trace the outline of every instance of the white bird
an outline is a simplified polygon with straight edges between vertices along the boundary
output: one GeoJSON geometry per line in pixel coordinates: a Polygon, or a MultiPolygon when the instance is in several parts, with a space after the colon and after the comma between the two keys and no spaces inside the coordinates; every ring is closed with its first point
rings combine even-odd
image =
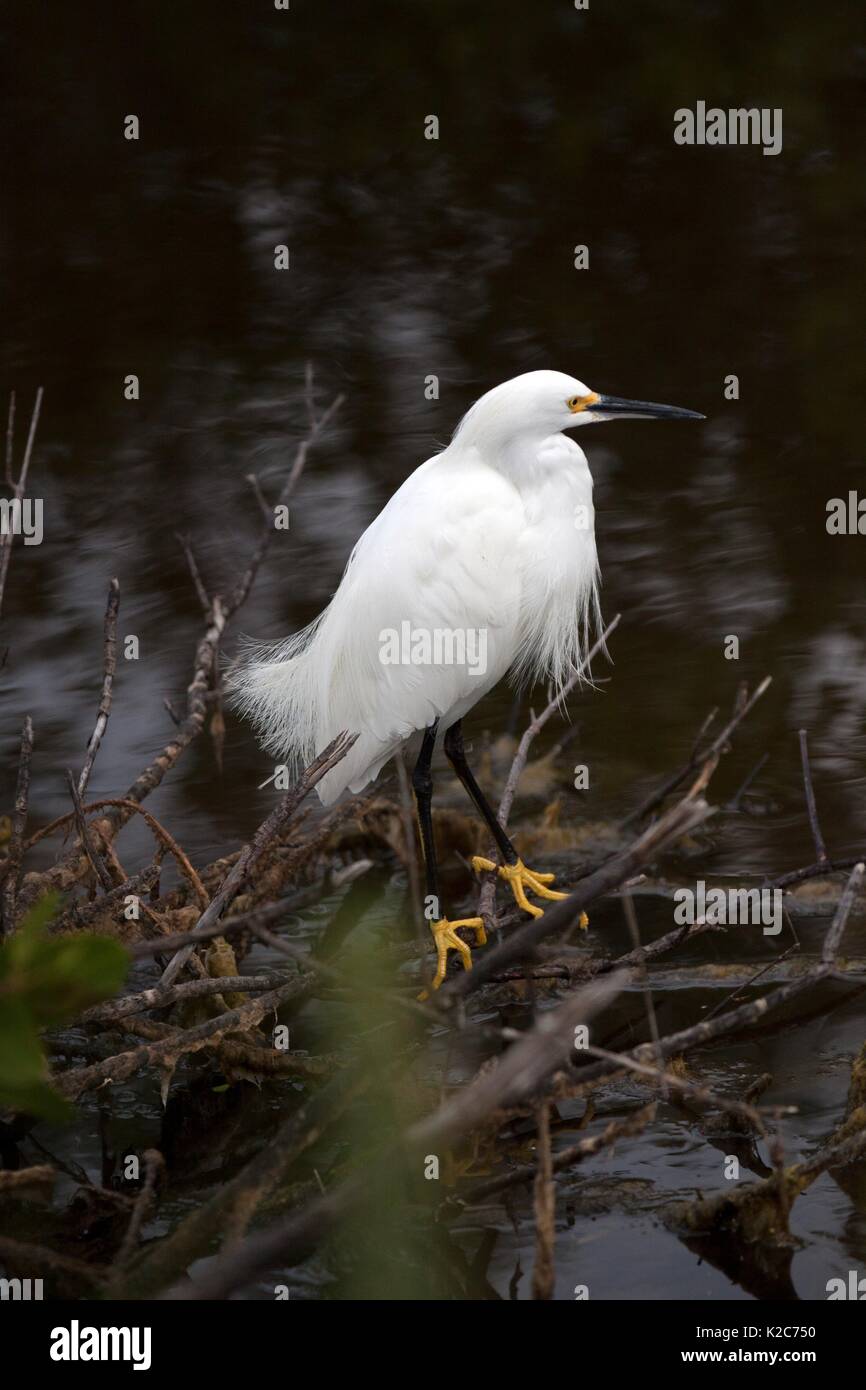
{"type": "MultiPolygon", "coordinates": [[[[416,731],[424,735],[413,778],[429,896],[439,904],[431,815],[431,762],[436,741],[444,735],[445,754],[494,835],[503,863],[474,859],[475,869],[495,869],[510,886],[519,905],[537,917],[542,911],[525,897],[563,898],[549,887],[554,875],[534,873],[523,864],[482,794],[465,759],[461,718],[509,672],[518,681],[540,679],[561,689],[580,665],[590,639],[590,627],[600,623],[592,480],[585,453],[562,431],[615,418],[703,419],[693,411],[599,394],[567,374],[539,369],[506,381],[480,397],[461,420],[449,446],[414,470],[359,539],[331,603],[308,628],[280,643],[256,649],[229,680],[235,706],[250,718],[265,749],[283,761],[306,764],[343,730],[359,735],[348,755],[317,784],[322,803],[330,804],[347,788],[360,792],[416,731]]],[[[481,945],[486,940],[481,917],[451,921],[436,907],[431,925],[437,952],[436,989],[444,977],[450,948],[471,968],[471,952],[455,928],[468,927],[481,945]]]]}

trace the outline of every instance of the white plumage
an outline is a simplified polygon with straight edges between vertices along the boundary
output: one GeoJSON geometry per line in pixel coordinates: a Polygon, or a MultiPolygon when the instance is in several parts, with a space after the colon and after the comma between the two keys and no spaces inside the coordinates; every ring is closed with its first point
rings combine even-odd
{"type": "Polygon", "coordinates": [[[517,679],[541,678],[561,687],[581,663],[592,624],[599,619],[598,576],[591,475],[584,452],[561,431],[616,415],[692,413],[600,396],[572,377],[554,371],[535,371],[501,384],[480,398],[462,420],[449,447],[413,471],[357,542],[332,602],[308,629],[278,644],[254,650],[229,679],[230,694],[237,708],[251,720],[265,748],[281,761],[306,763],[344,729],[360,736],[350,752],[317,786],[322,802],[331,804],[347,786],[355,793],[367,785],[408,738],[438,720],[441,734],[509,672],[517,679]],[[437,660],[421,649],[419,660],[388,660],[389,634],[452,634],[470,638],[462,660],[437,660]],[[480,635],[473,649],[471,634],[484,634],[486,665],[481,672],[480,635]]]}

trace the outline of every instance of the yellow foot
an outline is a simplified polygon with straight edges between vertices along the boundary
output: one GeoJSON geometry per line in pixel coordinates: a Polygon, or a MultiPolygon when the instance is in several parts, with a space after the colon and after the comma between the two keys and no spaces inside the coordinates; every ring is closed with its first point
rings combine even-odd
{"type": "MultiPolygon", "coordinates": [[[[513,865],[497,865],[492,861],[476,855],[472,860],[472,866],[475,871],[496,871],[510,887],[518,906],[536,918],[543,916],[543,909],[529,901],[526,895],[528,890],[538,896],[548,900],[562,900],[569,896],[565,893],[553,890],[547,886],[554,881],[555,875],[551,873],[538,873],[527,868],[520,859],[513,865]]],[[[580,929],[587,929],[589,921],[586,913],[581,913],[579,923],[580,929]]]]}
{"type": "MultiPolygon", "coordinates": [[[[437,990],[446,976],[448,950],[456,950],[460,954],[465,970],[472,968],[470,947],[457,935],[457,928],[465,928],[474,931],[477,945],[482,946],[486,944],[487,938],[482,917],[476,917],[452,922],[447,919],[441,919],[430,924],[437,953],[437,968],[432,987],[437,990]]],[[[425,989],[418,997],[421,1001],[429,996],[425,989]]]]}

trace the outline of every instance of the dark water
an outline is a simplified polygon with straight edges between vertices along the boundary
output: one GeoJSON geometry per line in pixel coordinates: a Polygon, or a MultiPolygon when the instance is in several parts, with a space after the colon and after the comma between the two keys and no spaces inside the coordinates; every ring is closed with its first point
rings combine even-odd
{"type": "MultiPolygon", "coordinates": [[[[68,809],[62,770],[80,763],[99,695],[102,611],[109,577],[121,579],[121,633],[140,637],[140,660],[121,663],[110,729],[90,786],[93,795],[120,793],[171,734],[163,699],[182,704],[200,619],[175,531],[189,532],[211,587],[229,583],[256,536],[257,512],[244,476],[254,470],[273,495],[303,425],[303,364],[312,362],[321,399],[346,394],[338,425],[313,459],[239,626],[257,636],[280,636],[311,619],[331,595],[354,540],[403,477],[445,441],[469,402],[500,379],[540,366],[571,372],[598,390],[691,406],[708,416],[698,428],[613,422],[580,434],[594,474],[605,612],[623,611],[609,684],[575,704],[591,791],[566,794],[567,814],[606,820],[627,810],[686,753],[709,707],[729,708],[739,680],[775,679],[717,779],[716,797],[730,797],[762,752],[770,756],[753,791],[762,814],[723,817],[701,863],[718,872],[776,873],[814,857],[802,797],[795,730],[808,727],[824,835],[839,858],[862,849],[866,808],[866,537],[827,535],[827,500],[865,486],[861,441],[866,362],[862,347],[866,23],[860,6],[648,0],[575,12],[567,3],[293,4],[291,9],[191,2],[9,6],[2,25],[12,81],[4,86],[2,390],[17,389],[20,429],[37,385],[46,392],[31,493],[45,498],[45,544],[14,552],[2,622],[4,807],[11,802],[19,724],[28,711],[37,731],[32,815],[38,824],[68,809]],[[783,108],[784,149],[685,147],[673,143],[673,110],[696,103],[783,108]],[[123,400],[126,374],[140,376],[141,401],[123,400]],[[590,270],[573,269],[574,245],[589,246],[590,270]],[[141,139],[122,138],[127,114],[140,116],[141,139]],[[276,244],[289,245],[290,270],[274,271],[276,244]],[[439,141],[424,140],[426,115],[439,115],[439,141]],[[440,378],[439,400],[424,399],[427,375],[440,378]],[[739,661],[724,659],[727,636],[739,637],[739,661]],[[724,399],[728,375],[739,377],[739,400],[724,399]]],[[[273,792],[255,790],[270,770],[246,730],[230,718],[222,779],[202,739],[152,802],[199,864],[239,841],[272,805],[273,792]]],[[[598,1296],[719,1296],[732,1288],[661,1230],[642,1241],[616,1208],[559,1252],[562,1298],[590,1262],[598,1296]]],[[[839,1120],[850,1053],[862,1042],[862,1018],[852,1005],[803,1038],[793,1029],[764,1053],[734,1049],[723,1065],[775,1071],[774,1100],[795,1096],[805,1115],[788,1136],[804,1152],[839,1120]]],[[[866,1233],[843,1194],[825,1177],[797,1210],[802,1233],[819,1232],[793,1264],[802,1296],[817,1297],[840,1261],[866,1260],[866,1233]]],[[[621,1149],[603,1171],[680,1188],[713,1185],[719,1156],[672,1114],[668,1130],[621,1149]]],[[[502,727],[511,698],[500,691],[473,714],[473,730],[502,727]]],[[[514,1256],[507,1222],[490,1278],[505,1293],[514,1256]]]]}

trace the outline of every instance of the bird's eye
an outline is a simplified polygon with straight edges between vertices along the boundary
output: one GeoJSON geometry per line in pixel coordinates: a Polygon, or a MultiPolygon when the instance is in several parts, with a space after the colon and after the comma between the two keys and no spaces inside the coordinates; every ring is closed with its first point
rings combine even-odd
{"type": "Polygon", "coordinates": [[[581,398],[575,395],[567,400],[567,405],[570,410],[574,410],[580,402],[581,398]]]}

